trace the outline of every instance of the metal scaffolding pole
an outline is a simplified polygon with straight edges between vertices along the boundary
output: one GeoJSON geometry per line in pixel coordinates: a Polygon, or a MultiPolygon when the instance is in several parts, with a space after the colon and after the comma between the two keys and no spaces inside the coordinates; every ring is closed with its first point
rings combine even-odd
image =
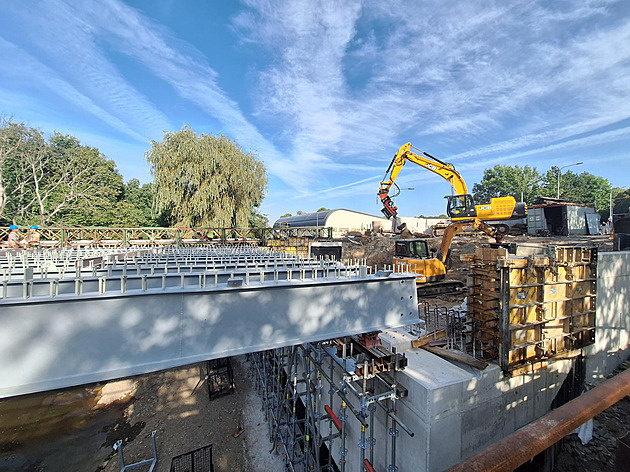
{"type": "MultiPolygon", "coordinates": [[[[374,458],[376,405],[380,405],[392,422],[390,432],[398,433],[397,424],[413,437],[413,432],[401,423],[395,415],[396,401],[398,397],[396,382],[382,378],[373,359],[366,359],[363,346],[354,347],[352,340],[346,339],[305,344],[291,348],[271,350],[249,356],[252,367],[250,371],[256,378],[257,391],[263,398],[263,405],[268,419],[270,436],[273,446],[270,452],[282,450],[287,470],[299,472],[323,472],[346,471],[348,467],[355,469],[348,461],[349,457],[361,458],[355,468],[371,470],[374,458]],[[357,454],[349,454],[347,441],[350,433],[350,422],[357,420],[360,425],[360,437],[356,443],[360,449],[357,454]],[[328,405],[323,406],[322,397],[328,392],[328,405]],[[387,400],[391,402],[390,406],[383,405],[387,400]],[[337,397],[340,402],[334,407],[337,397]],[[366,452],[369,446],[369,460],[366,452]],[[329,388],[325,392],[325,383],[329,388]]],[[[392,455],[389,470],[396,471],[396,439],[392,435],[392,455]]],[[[399,357],[395,357],[396,361],[391,367],[394,371],[400,368],[399,357]]]]}

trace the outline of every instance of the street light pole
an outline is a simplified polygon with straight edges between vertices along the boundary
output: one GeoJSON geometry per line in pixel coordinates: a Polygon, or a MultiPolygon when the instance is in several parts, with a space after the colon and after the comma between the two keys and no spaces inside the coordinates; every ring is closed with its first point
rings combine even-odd
{"type": "Polygon", "coordinates": [[[561,170],[565,168],[573,166],[582,165],[583,163],[584,162],[580,162],[576,163],[564,166],[559,168],[558,170],[557,189],[557,199],[561,198],[560,197],[560,184],[561,170]]]}

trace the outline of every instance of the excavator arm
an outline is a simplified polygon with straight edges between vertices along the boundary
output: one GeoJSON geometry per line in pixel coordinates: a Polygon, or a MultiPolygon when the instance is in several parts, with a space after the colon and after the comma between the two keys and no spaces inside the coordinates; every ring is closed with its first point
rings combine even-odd
{"type": "Polygon", "coordinates": [[[452,223],[447,227],[443,236],[440,247],[436,255],[436,258],[446,265],[452,241],[455,235],[463,229],[473,229],[481,231],[494,238],[498,244],[503,241],[503,234],[499,233],[496,229],[477,218],[460,221],[452,223]]]}
{"type": "Polygon", "coordinates": [[[464,180],[460,174],[456,171],[453,165],[442,161],[419,149],[415,148],[420,154],[417,154],[411,151],[412,145],[409,143],[405,143],[394,156],[386,172],[384,180],[380,184],[380,189],[378,193],[384,207],[382,211],[388,218],[397,216],[397,207],[394,206],[389,193],[399,173],[406,162],[409,161],[439,175],[450,183],[457,195],[464,195],[468,194],[467,188],[464,180]]]}

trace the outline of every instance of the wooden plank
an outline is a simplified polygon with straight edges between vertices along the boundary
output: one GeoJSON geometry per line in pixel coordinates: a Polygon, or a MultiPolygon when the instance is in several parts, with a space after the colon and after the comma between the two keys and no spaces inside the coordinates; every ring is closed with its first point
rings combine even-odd
{"type": "Polygon", "coordinates": [[[419,348],[429,344],[429,342],[437,340],[441,340],[446,338],[446,333],[444,329],[439,331],[432,331],[417,339],[412,341],[412,348],[419,348]]]}
{"type": "Polygon", "coordinates": [[[422,348],[428,351],[445,359],[457,362],[459,362],[477,369],[482,370],[486,368],[489,364],[460,351],[455,351],[449,350],[439,347],[425,345],[422,348]]]}

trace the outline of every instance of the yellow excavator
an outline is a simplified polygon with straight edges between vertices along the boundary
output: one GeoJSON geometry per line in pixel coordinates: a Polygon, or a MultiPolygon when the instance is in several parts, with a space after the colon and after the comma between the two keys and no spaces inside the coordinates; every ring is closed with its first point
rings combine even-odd
{"type": "MultiPolygon", "coordinates": [[[[389,193],[392,186],[398,188],[395,181],[404,164],[409,161],[437,174],[449,182],[455,194],[447,196],[447,213],[453,222],[476,218],[483,221],[519,219],[526,217],[526,207],[524,203],[515,201],[514,197],[500,197],[494,198],[487,204],[476,205],[472,195],[468,193],[465,181],[452,164],[444,162],[417,148],[413,147],[410,143],[405,143],[394,156],[386,172],[384,180],[380,184],[379,196],[383,205],[382,212],[388,219],[397,217],[397,209],[389,193]],[[417,153],[412,152],[412,148],[419,152],[417,153]]],[[[498,233],[507,234],[510,228],[507,224],[498,223],[493,225],[498,233]]]]}
{"type": "Polygon", "coordinates": [[[454,292],[462,289],[464,285],[462,281],[446,279],[447,269],[450,264],[450,246],[455,235],[462,230],[476,230],[481,231],[494,238],[500,244],[504,236],[494,228],[477,218],[451,223],[445,230],[439,249],[429,250],[426,239],[401,239],[396,241],[393,262],[394,272],[409,272],[416,273],[417,292],[420,297],[454,292]]]}

